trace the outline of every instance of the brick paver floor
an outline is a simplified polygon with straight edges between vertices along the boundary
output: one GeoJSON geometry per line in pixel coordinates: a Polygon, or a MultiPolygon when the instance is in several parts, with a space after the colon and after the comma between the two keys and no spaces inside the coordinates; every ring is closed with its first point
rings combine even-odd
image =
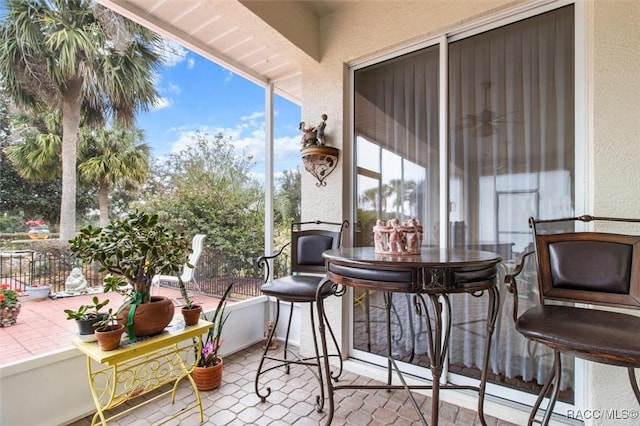
{"type": "MultiPolygon", "coordinates": [[[[318,413],[314,407],[319,384],[309,369],[302,366],[292,366],[290,374],[286,375],[282,369],[277,369],[265,374],[261,380],[262,385],[267,380],[272,392],[265,402],[261,402],[254,389],[255,372],[262,352],[261,345],[256,345],[225,358],[222,385],[216,390],[201,392],[204,411],[204,424],[217,426],[236,425],[294,425],[299,426],[325,424],[326,413],[318,413]]],[[[336,408],[332,425],[376,426],[383,425],[419,425],[418,416],[404,391],[339,390],[335,394],[336,408]]],[[[196,400],[189,384],[183,380],[178,391],[175,405],[171,404],[170,397],[163,397],[108,424],[113,425],[149,425],[158,423],[164,415],[176,413],[178,408],[187,406],[196,400]]],[[[440,406],[440,426],[459,425],[479,425],[480,421],[474,411],[443,402],[440,406]]],[[[201,425],[197,409],[166,423],[170,425],[190,426],[201,425]]],[[[375,382],[349,372],[344,372],[339,383],[370,383],[375,382]]],[[[420,395],[415,395],[428,420],[430,413],[430,398],[420,395]]],[[[508,426],[512,424],[490,417],[486,417],[488,426],[508,426]]],[[[70,426],[86,426],[91,424],[91,416],[70,424],[70,426]]],[[[153,397],[151,393],[141,398],[153,397]]],[[[124,409],[129,406],[126,402],[124,409]]]]}

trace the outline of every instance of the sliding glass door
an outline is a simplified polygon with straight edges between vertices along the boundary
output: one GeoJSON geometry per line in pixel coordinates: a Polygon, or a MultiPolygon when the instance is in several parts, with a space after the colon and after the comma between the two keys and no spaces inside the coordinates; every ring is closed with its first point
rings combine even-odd
{"type": "MultiPolygon", "coordinates": [[[[567,6],[469,36],[451,34],[446,41],[353,70],[357,224],[354,241],[357,246],[373,246],[372,227],[376,220],[418,218],[424,227],[423,245],[457,247],[498,252],[503,257],[503,268],[508,268],[530,247],[531,239],[527,223],[528,216],[553,217],[573,215],[575,199],[574,82],[574,6],[567,6]],[[448,176],[448,193],[441,193],[440,176],[448,176]],[[440,117],[448,116],[446,133],[440,131],[440,117]],[[440,93],[441,79],[446,79],[446,93],[440,93]],[[440,235],[449,235],[448,241],[440,241],[440,235]],[[449,227],[446,233],[441,232],[442,223],[449,227]],[[441,63],[442,56],[449,58],[446,64],[441,63]]],[[[549,353],[523,340],[513,328],[510,302],[502,289],[501,313],[494,338],[490,381],[526,392],[537,392],[550,367],[549,353]]],[[[486,308],[481,298],[458,294],[452,298],[452,333],[448,372],[462,378],[479,376],[483,346],[486,308]]],[[[355,293],[353,311],[353,353],[358,354],[385,354],[384,296],[371,291],[355,293]]],[[[392,327],[394,355],[411,365],[428,366],[422,322],[413,314],[411,298],[397,295],[393,298],[392,327]]],[[[563,376],[563,400],[573,403],[573,362],[568,360],[563,376]]],[[[535,291],[519,302],[522,308],[536,299],[535,291]]],[[[526,271],[529,283],[535,285],[535,270],[526,271]]]]}

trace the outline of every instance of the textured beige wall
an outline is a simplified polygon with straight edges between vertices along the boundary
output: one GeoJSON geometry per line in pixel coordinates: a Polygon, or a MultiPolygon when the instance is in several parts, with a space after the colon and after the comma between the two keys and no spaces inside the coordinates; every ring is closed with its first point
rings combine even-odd
{"type": "MultiPolygon", "coordinates": [[[[586,20],[587,86],[586,123],[577,123],[586,127],[586,165],[588,178],[584,186],[587,209],[598,215],[640,216],[640,76],[640,2],[633,0],[585,0],[586,20]]],[[[345,151],[349,130],[347,112],[349,98],[346,66],[408,42],[438,35],[459,24],[489,15],[522,2],[495,1],[455,1],[421,2],[400,1],[396,2],[376,2],[373,8],[365,2],[353,2],[347,7],[321,20],[321,64],[303,73],[302,119],[315,124],[322,112],[329,115],[327,127],[328,143],[345,151]]],[[[344,162],[344,154],[337,169],[327,180],[327,187],[317,188],[311,176],[303,172],[303,190],[302,213],[305,220],[321,217],[337,221],[347,217],[348,209],[346,184],[351,162],[344,162]]],[[[630,391],[624,370],[587,363],[584,368],[587,373],[585,408],[640,410],[630,391]]],[[[345,308],[338,301],[330,306],[330,316],[335,322],[345,308]]],[[[302,332],[302,347],[310,343],[309,334],[302,332]]],[[[608,422],[590,419],[585,424],[604,424],[608,422]]],[[[628,424],[618,419],[615,424],[628,424]]]]}
{"type": "MultiPolygon", "coordinates": [[[[591,141],[593,149],[591,153],[593,193],[591,201],[595,214],[606,216],[640,217],[640,87],[640,2],[632,0],[604,1],[600,0],[589,4],[589,21],[593,22],[588,31],[588,39],[592,45],[589,61],[591,108],[589,112],[592,125],[591,141]]],[[[640,408],[632,394],[625,370],[587,362],[586,407],[603,410],[614,410],[613,413],[623,415],[625,410],[633,410],[638,413],[640,408]]],[[[638,418],[614,420],[616,425],[638,425],[638,418]]],[[[595,419],[586,424],[612,424],[611,420],[595,419]]]]}

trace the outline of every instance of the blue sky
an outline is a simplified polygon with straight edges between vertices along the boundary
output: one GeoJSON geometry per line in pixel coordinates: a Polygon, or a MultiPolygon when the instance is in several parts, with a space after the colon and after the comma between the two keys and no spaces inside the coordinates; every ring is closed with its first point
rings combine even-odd
{"type": "MultiPolygon", "coordinates": [[[[168,42],[165,64],[160,71],[155,84],[162,99],[154,110],[138,114],[137,127],[144,130],[146,142],[151,146],[153,156],[157,157],[184,149],[192,140],[191,136],[198,130],[213,134],[220,133],[230,136],[239,153],[244,152],[253,156],[256,166],[254,170],[256,179],[262,180],[264,173],[264,88],[172,42],[168,42]]],[[[274,157],[276,174],[295,168],[300,164],[300,136],[298,125],[301,120],[300,107],[282,97],[276,96],[274,133],[275,139],[274,157]]]]}

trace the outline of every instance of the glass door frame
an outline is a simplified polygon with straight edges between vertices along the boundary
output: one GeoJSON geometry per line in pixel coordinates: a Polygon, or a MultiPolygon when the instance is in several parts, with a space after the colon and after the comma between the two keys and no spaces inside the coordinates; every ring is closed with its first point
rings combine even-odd
{"type": "MultiPolygon", "coordinates": [[[[348,138],[344,146],[344,165],[351,165],[351,173],[345,173],[348,197],[347,212],[352,223],[357,224],[357,203],[356,184],[357,178],[355,120],[354,107],[355,103],[354,76],[356,70],[423,48],[438,45],[440,62],[440,93],[448,93],[448,71],[447,48],[449,43],[507,24],[568,5],[573,4],[575,34],[574,45],[575,77],[574,95],[575,113],[575,153],[574,204],[576,212],[587,212],[592,210],[593,201],[588,197],[592,179],[589,175],[588,133],[587,58],[586,50],[587,42],[587,26],[586,7],[583,2],[568,0],[548,0],[516,7],[468,24],[444,34],[418,42],[348,65],[348,111],[345,126],[349,129],[348,138]]],[[[449,223],[449,186],[448,101],[447,96],[440,96],[439,103],[440,189],[439,206],[440,223],[449,223]]],[[[559,413],[584,408],[585,388],[587,370],[585,360],[575,359],[574,404],[558,402],[554,411],[559,413]]],[[[353,290],[349,288],[345,331],[348,337],[348,356],[382,366],[386,363],[383,357],[355,349],[352,324],[353,316],[353,290]]],[[[515,402],[533,405],[537,395],[488,382],[487,393],[515,402]]],[[[401,367],[404,372],[429,380],[432,376],[428,368],[402,363],[401,367]]],[[[443,376],[449,382],[459,384],[477,384],[478,380],[468,377],[450,373],[445,369],[443,376]]],[[[439,233],[439,247],[446,247],[449,240],[449,226],[440,226],[439,233]]],[[[353,235],[349,235],[349,243],[353,244],[353,235]]]]}

